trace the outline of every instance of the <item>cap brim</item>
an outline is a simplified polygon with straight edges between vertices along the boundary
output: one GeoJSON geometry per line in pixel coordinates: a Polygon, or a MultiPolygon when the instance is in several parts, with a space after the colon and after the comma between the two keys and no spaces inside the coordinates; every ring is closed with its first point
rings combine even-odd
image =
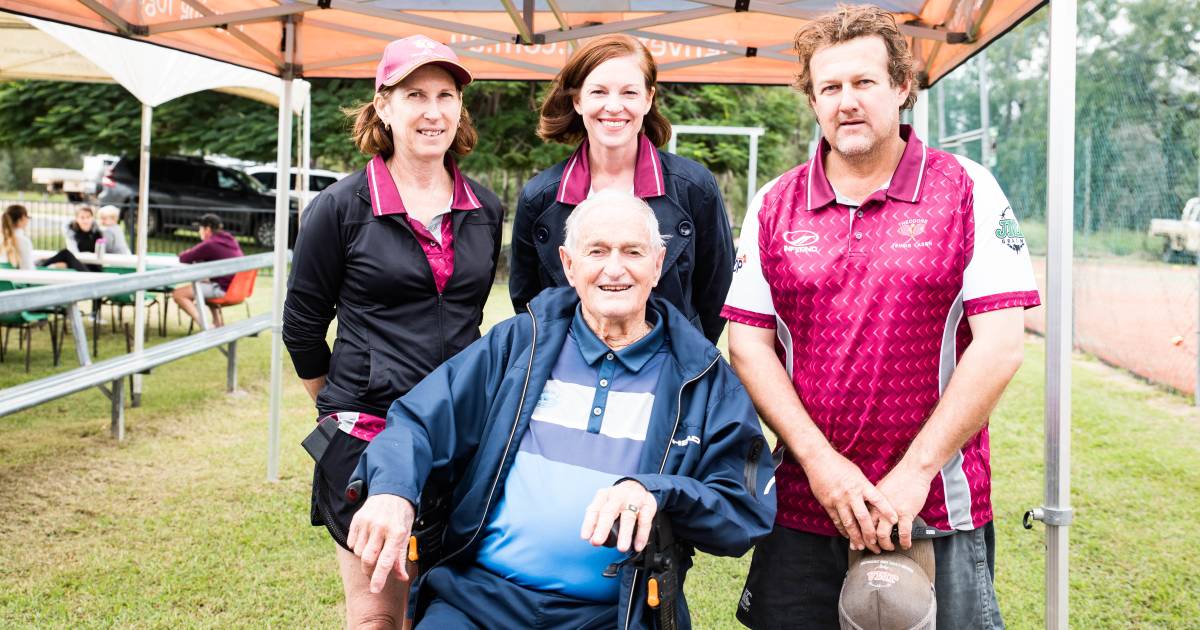
{"type": "Polygon", "coordinates": [[[419,68],[425,65],[434,64],[448,71],[457,81],[462,86],[467,85],[473,81],[473,77],[467,68],[454,60],[444,57],[430,57],[410,67],[399,69],[386,78],[377,88],[390,87],[395,85],[402,81],[419,68]]]}

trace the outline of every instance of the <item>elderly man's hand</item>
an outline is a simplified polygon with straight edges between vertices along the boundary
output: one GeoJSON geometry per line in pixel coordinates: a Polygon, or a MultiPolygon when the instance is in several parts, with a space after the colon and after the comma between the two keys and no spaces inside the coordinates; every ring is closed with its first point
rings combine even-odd
{"type": "Polygon", "coordinates": [[[638,481],[626,480],[614,486],[598,490],[595,497],[586,510],[580,536],[595,546],[602,546],[606,541],[615,522],[619,522],[617,549],[622,552],[629,551],[632,542],[633,549],[639,553],[647,545],[652,527],[652,523],[658,507],[655,498],[638,481]]]}
{"type": "Polygon", "coordinates": [[[403,581],[408,581],[409,577],[406,568],[408,542],[415,516],[414,506],[407,499],[394,495],[382,494],[370,496],[353,518],[347,538],[348,543],[355,555],[361,559],[363,572],[370,577],[370,591],[377,594],[381,592],[390,574],[403,581]]]}

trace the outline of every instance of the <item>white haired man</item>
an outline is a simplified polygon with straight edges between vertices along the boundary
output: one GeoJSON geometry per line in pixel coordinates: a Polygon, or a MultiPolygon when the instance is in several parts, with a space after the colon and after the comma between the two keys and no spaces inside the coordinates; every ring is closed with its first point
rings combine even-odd
{"type": "MultiPolygon", "coordinates": [[[[569,217],[560,257],[571,286],[546,289],[528,304],[527,312],[502,323],[434,372],[390,407],[387,428],[364,452],[354,478],[365,480],[369,496],[352,523],[348,538],[377,590],[392,576],[408,577],[401,557],[414,520],[414,507],[428,478],[436,478],[453,486],[452,503],[442,544],[444,558],[412,583],[417,628],[472,628],[479,627],[572,628],[652,627],[654,613],[647,604],[646,574],[623,560],[646,545],[656,515],[666,515],[679,542],[717,555],[740,555],[770,529],[775,506],[765,442],[747,394],[717,350],[674,306],[650,293],[662,270],[665,251],[654,214],[644,202],[625,192],[604,191],[581,203],[569,217]],[[602,547],[615,523],[618,533],[615,550],[602,547]],[[609,566],[619,567],[614,577],[603,576],[609,566]]],[[[680,593],[675,618],[686,625],[689,613],[680,593]]]]}

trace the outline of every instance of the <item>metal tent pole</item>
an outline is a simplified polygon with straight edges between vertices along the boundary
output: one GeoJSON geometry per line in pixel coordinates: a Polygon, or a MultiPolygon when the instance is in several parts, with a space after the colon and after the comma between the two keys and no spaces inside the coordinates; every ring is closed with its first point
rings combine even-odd
{"type": "Polygon", "coordinates": [[[990,105],[989,68],[986,47],[977,55],[977,62],[979,66],[979,75],[978,79],[981,141],[981,164],[986,168],[991,168],[991,159],[992,151],[990,131],[990,105]]]}
{"type": "Polygon", "coordinates": [[[301,182],[299,190],[300,194],[298,213],[298,225],[310,190],[311,138],[311,130],[312,86],[310,85],[308,94],[301,118],[301,141],[299,173],[301,182]]]}
{"type": "Polygon", "coordinates": [[[932,141],[929,135],[929,94],[926,90],[922,90],[917,93],[917,98],[912,111],[912,115],[913,127],[917,137],[928,144],[932,141]]]}
{"type": "Polygon", "coordinates": [[[746,208],[749,208],[757,191],[758,150],[758,145],[759,135],[753,132],[749,137],[749,161],[748,172],[746,208]]]}
{"type": "MultiPolygon", "coordinates": [[[[138,184],[138,205],[136,219],[136,271],[140,274],[145,272],[145,259],[147,254],[148,236],[148,212],[151,132],[153,108],[142,102],[139,179],[138,184]]],[[[146,318],[145,309],[145,291],[140,290],[135,293],[134,344],[134,353],[140,353],[144,350],[146,318]]],[[[142,374],[134,374],[132,378],[132,387],[131,406],[140,407],[143,381],[142,374]]],[[[167,307],[165,294],[162,309],[167,307]]]]}
{"type": "Polygon", "coordinates": [[[1049,14],[1050,49],[1049,58],[1048,145],[1048,241],[1047,245],[1045,431],[1045,501],[1042,507],[1031,511],[1029,516],[1044,522],[1046,528],[1045,625],[1049,630],[1064,630],[1068,627],[1068,529],[1073,517],[1070,502],[1071,360],[1073,341],[1071,335],[1073,226],[1076,57],[1076,0],[1051,0],[1049,14]]]}
{"type": "MultiPolygon", "coordinates": [[[[280,179],[276,188],[273,283],[270,389],[271,387],[267,473],[267,481],[277,481],[279,477],[280,433],[280,420],[282,389],[282,312],[286,282],[289,211],[289,187],[281,184],[287,179],[280,179]]],[[[286,63],[279,106],[277,157],[277,173],[282,177],[291,170],[292,100],[291,96],[295,35],[295,25],[290,15],[284,23],[285,59],[286,63]]]]}

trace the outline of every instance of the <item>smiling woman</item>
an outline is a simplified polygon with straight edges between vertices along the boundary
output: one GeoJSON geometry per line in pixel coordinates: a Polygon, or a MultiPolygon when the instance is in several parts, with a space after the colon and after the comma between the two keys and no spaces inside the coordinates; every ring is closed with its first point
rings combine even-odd
{"type": "Polygon", "coordinates": [[[634,195],[648,204],[662,231],[669,235],[663,267],[654,291],[677,307],[715,344],[725,323],[718,313],[732,278],[733,250],[729,221],[714,176],[700,164],[657,149],[670,139],[671,127],[656,103],[657,69],[649,52],[638,40],[625,34],[596,37],[575,52],[556,78],[542,105],[538,134],[543,140],[580,145],[571,158],[536,175],[521,191],[514,220],[509,294],[518,313],[542,289],[569,284],[557,251],[563,243],[565,225],[574,208],[600,190],[615,190],[634,195]]]}
{"type": "Polygon", "coordinates": [[[356,146],[371,158],[365,169],[329,186],[307,207],[298,236],[285,310],[283,336],[298,374],[316,404],[319,426],[312,436],[317,460],[313,479],[312,524],[326,527],[336,543],[346,600],[347,627],[402,627],[408,585],[394,580],[383,592],[371,593],[366,579],[347,535],[359,505],[344,498],[349,477],[366,445],[382,430],[388,407],[429,373],[480,336],[478,328],[499,255],[503,210],[495,194],[461,174],[452,155],[470,153],[477,138],[462,100],[462,90],[473,78],[450,48],[427,37],[416,35],[389,43],[378,66],[374,99],[352,110],[356,146]],[[337,336],[332,353],[325,340],[333,316],[338,318],[337,336]]]}

